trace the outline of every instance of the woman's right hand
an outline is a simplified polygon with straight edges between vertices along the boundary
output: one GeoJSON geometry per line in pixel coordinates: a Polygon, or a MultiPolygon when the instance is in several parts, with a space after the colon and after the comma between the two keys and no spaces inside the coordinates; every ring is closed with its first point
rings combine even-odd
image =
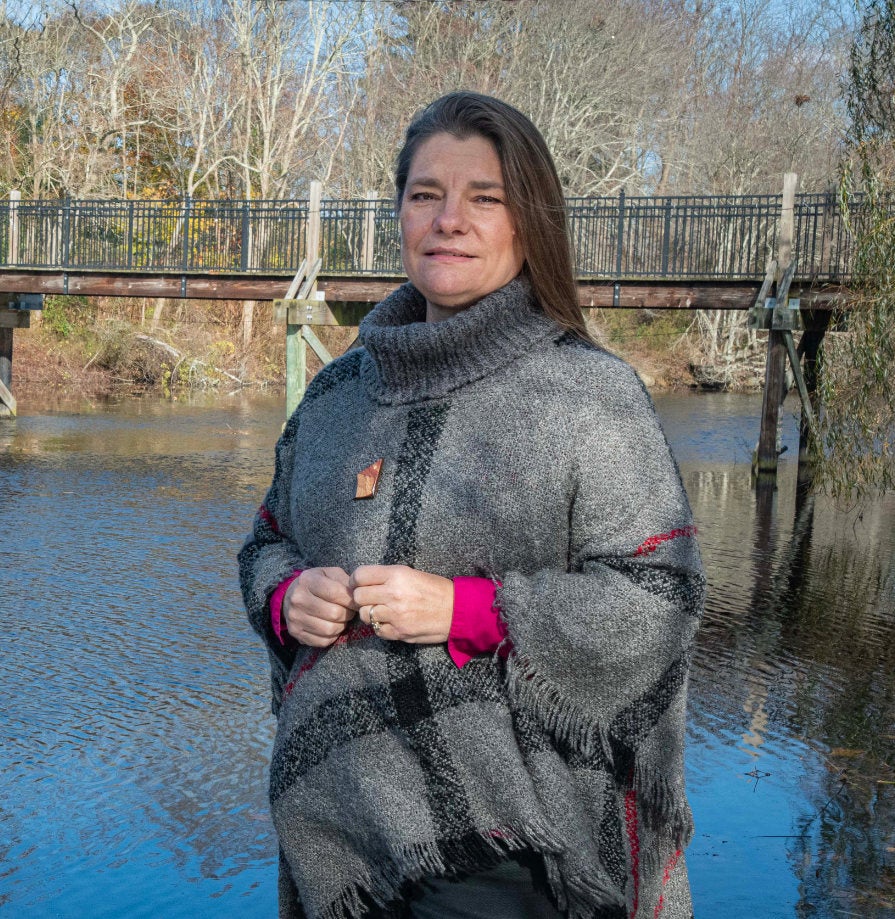
{"type": "Polygon", "coordinates": [[[282,608],[288,632],[291,636],[303,644],[315,647],[329,647],[344,632],[348,624],[358,613],[348,586],[350,576],[339,567],[305,569],[289,587],[284,597],[282,608]]]}

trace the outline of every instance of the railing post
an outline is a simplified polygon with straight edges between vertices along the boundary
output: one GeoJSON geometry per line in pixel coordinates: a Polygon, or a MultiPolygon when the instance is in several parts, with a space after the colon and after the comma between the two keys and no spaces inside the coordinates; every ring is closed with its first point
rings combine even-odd
{"type": "Polygon", "coordinates": [[[376,191],[367,191],[365,195],[365,205],[362,235],[362,244],[361,267],[363,271],[372,271],[374,267],[375,235],[375,214],[378,201],[378,197],[376,191]]]}
{"type": "Polygon", "coordinates": [[[128,203],[128,212],[127,235],[126,243],[127,259],[127,265],[128,269],[132,269],[134,260],[133,256],[134,236],[133,238],[134,215],[135,203],[132,198],[128,203]]]}
{"type": "Polygon", "coordinates": [[[664,221],[663,244],[661,271],[663,277],[667,275],[668,270],[671,224],[671,203],[670,199],[666,199],[664,211],[664,221]]]}
{"type": "Polygon", "coordinates": [[[817,274],[822,276],[829,281],[837,279],[839,274],[838,265],[834,268],[832,260],[833,242],[833,231],[834,215],[837,203],[834,189],[828,188],[824,195],[822,226],[822,239],[821,262],[817,274]]]}
{"type": "Polygon", "coordinates": [[[306,257],[309,266],[320,257],[321,229],[321,213],[322,183],[318,181],[312,181],[310,185],[306,240],[306,257]]]}
{"type": "Polygon", "coordinates": [[[71,207],[71,200],[68,194],[64,200],[63,209],[62,232],[62,266],[68,268],[70,251],[71,207]]]}
{"type": "Polygon", "coordinates": [[[189,267],[189,222],[191,207],[191,197],[187,195],[184,202],[184,210],[182,240],[182,269],[185,273],[189,267]]]}
{"type": "Polygon", "coordinates": [[[241,233],[241,256],[240,265],[243,272],[247,271],[249,267],[249,248],[250,244],[249,221],[249,206],[248,201],[244,201],[242,210],[241,233]]]}
{"type": "Polygon", "coordinates": [[[620,277],[622,272],[623,250],[624,223],[625,217],[625,192],[623,188],[619,195],[619,205],[618,210],[617,233],[616,266],[616,276],[620,277]]]}
{"type": "Polygon", "coordinates": [[[19,260],[19,207],[21,199],[21,193],[18,189],[10,190],[9,197],[9,209],[8,242],[7,265],[16,265],[19,260]]]}

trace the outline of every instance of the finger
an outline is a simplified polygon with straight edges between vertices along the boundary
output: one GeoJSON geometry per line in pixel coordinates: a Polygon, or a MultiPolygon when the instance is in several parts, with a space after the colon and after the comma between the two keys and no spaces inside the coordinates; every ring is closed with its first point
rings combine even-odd
{"type": "Polygon", "coordinates": [[[390,598],[388,593],[382,584],[373,586],[356,588],[353,592],[354,603],[357,608],[368,607],[381,604],[386,605],[390,598]]]}
{"type": "Polygon", "coordinates": [[[393,641],[397,640],[397,636],[393,627],[388,624],[381,624],[378,630],[374,630],[376,637],[382,639],[382,640],[393,641]]]}
{"type": "Polygon", "coordinates": [[[336,640],[345,630],[345,624],[306,616],[301,616],[287,623],[287,631],[303,643],[319,645],[323,642],[330,643],[336,640]]]}
{"type": "MultiPolygon", "coordinates": [[[[354,608],[354,600],[352,594],[347,585],[347,574],[343,572],[345,576],[345,582],[335,578],[329,577],[325,569],[312,569],[305,573],[299,578],[300,586],[315,598],[347,608],[354,608]]],[[[331,569],[337,571],[341,569],[331,569]]]]}
{"type": "Polygon", "coordinates": [[[359,614],[361,620],[367,624],[371,624],[374,614],[377,621],[381,624],[385,621],[383,617],[387,614],[387,609],[382,604],[368,604],[360,607],[359,614]]]}
{"type": "Polygon", "coordinates": [[[338,585],[338,593],[331,594],[327,599],[333,599],[343,605],[356,609],[352,595],[352,589],[350,586],[350,576],[347,572],[340,568],[327,568],[322,569],[326,574],[328,579],[338,585]]]}
{"type": "Polygon", "coordinates": [[[359,587],[384,584],[390,575],[394,573],[395,569],[403,566],[377,565],[367,565],[356,568],[352,573],[349,582],[349,588],[355,590],[359,587]]]}
{"type": "Polygon", "coordinates": [[[305,617],[297,624],[297,630],[311,636],[322,638],[334,639],[344,632],[344,623],[340,623],[309,617],[305,617]]]}
{"type": "Polygon", "coordinates": [[[322,637],[309,633],[304,632],[300,631],[290,632],[291,636],[304,645],[316,648],[325,648],[331,646],[337,640],[338,636],[330,637],[322,637]]]}
{"type": "Polygon", "coordinates": [[[383,607],[375,605],[362,607],[360,615],[363,621],[372,627],[374,632],[377,637],[387,640],[394,640],[398,637],[397,631],[390,621],[383,619],[383,607]]]}
{"type": "Polygon", "coordinates": [[[329,622],[344,623],[350,621],[355,615],[355,611],[340,604],[321,600],[312,596],[307,599],[293,597],[286,610],[287,619],[299,620],[303,617],[314,618],[329,622]]]}
{"type": "Polygon", "coordinates": [[[324,567],[320,569],[329,578],[347,587],[350,576],[344,569],[337,567],[324,567]]]}

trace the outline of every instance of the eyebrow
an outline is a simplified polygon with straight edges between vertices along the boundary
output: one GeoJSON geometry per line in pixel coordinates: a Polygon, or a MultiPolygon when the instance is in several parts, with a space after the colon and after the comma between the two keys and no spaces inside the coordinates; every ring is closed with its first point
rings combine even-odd
{"type": "MultiPolygon", "coordinates": [[[[468,187],[474,190],[505,190],[503,184],[498,182],[487,180],[475,180],[468,183],[468,187]]],[[[437,179],[423,176],[414,179],[407,184],[412,187],[420,186],[427,187],[440,187],[443,185],[437,179]]]]}

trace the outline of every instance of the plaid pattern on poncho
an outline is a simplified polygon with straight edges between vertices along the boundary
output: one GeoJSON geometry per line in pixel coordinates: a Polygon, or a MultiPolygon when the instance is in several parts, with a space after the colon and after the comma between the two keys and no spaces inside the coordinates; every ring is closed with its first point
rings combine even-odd
{"type": "Polygon", "coordinates": [[[409,284],[378,305],[361,326],[362,347],[333,362],[316,377],[277,445],[275,477],[239,557],[241,583],[250,621],[268,647],[278,728],[271,764],[270,801],[281,850],[281,916],[338,919],[390,912],[421,879],[464,876],[522,851],[540,860],[551,897],[568,917],[685,919],[692,913],[683,852],[693,830],[684,791],[683,750],[688,666],[705,586],[688,501],[649,397],[627,364],[557,328],[533,303],[527,283],[520,278],[444,323],[425,324],[425,302],[409,284]],[[404,564],[448,577],[483,576],[500,582],[497,601],[508,630],[509,655],[482,655],[458,670],[444,647],[382,641],[357,619],[330,649],[285,649],[272,634],[267,606],[273,589],[296,568],[337,565],[348,571],[368,563],[404,564]],[[354,501],[356,474],[380,458],[384,463],[375,499],[354,501]]]}

